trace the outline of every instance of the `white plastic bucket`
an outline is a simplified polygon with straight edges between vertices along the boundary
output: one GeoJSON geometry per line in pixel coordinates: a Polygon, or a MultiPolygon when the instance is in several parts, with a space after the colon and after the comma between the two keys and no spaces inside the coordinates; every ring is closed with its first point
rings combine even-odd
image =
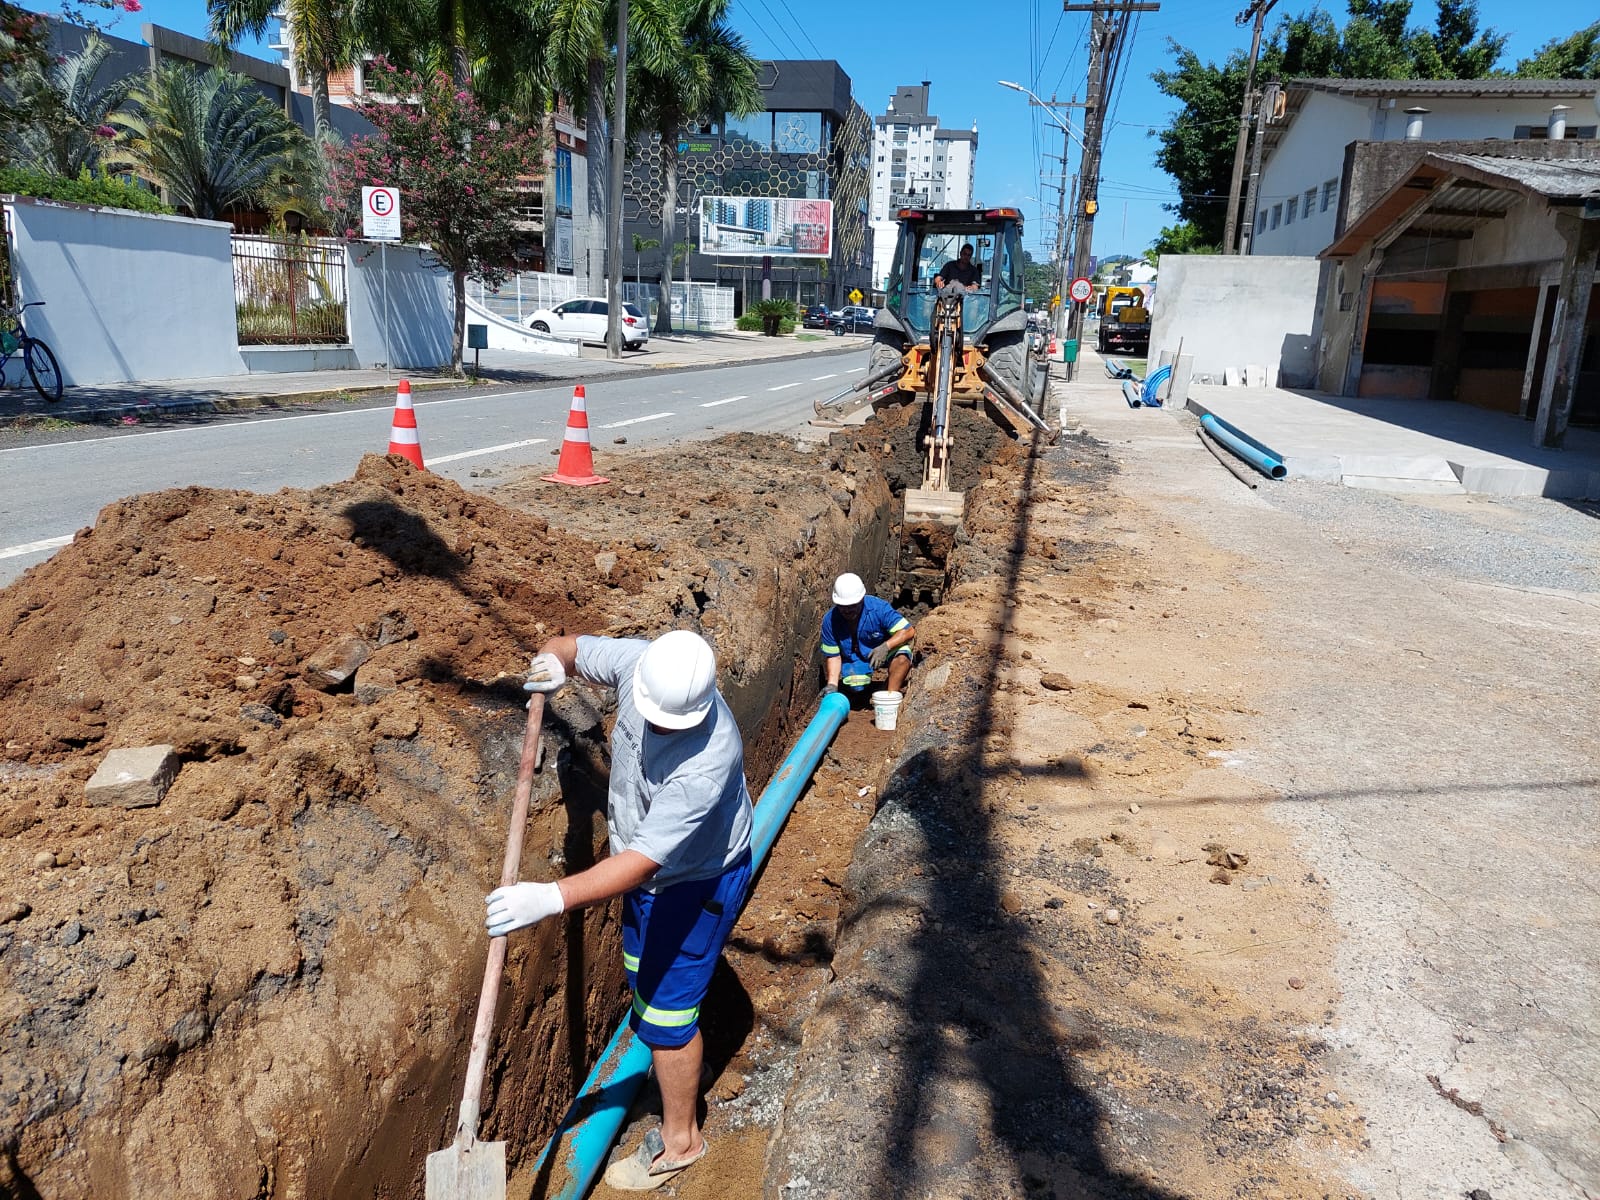
{"type": "Polygon", "coordinates": [[[904,696],[901,692],[884,690],[873,693],[872,698],[875,727],[881,730],[895,730],[897,723],[897,715],[904,696]]]}

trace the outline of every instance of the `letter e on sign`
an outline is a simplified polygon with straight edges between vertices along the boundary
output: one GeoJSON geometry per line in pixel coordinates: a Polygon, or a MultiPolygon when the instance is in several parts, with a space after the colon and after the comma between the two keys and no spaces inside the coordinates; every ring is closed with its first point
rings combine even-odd
{"type": "Polygon", "coordinates": [[[380,186],[362,187],[363,237],[368,240],[389,241],[401,241],[400,195],[397,188],[380,186]]]}

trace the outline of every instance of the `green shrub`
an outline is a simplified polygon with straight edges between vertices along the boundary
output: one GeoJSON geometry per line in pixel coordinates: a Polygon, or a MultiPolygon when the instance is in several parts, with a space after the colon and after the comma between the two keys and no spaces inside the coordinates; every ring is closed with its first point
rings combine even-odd
{"type": "Polygon", "coordinates": [[[800,315],[798,308],[793,300],[776,298],[758,301],[750,308],[758,317],[777,316],[782,320],[792,323],[798,320],[800,315]]]}
{"type": "Polygon", "coordinates": [[[155,192],[105,172],[93,176],[86,167],[76,179],[20,167],[2,167],[0,171],[0,194],[13,194],[85,205],[123,209],[151,213],[173,213],[173,208],[162,204],[155,192]]]}
{"type": "MultiPolygon", "coordinates": [[[[765,329],[763,316],[752,308],[737,318],[736,327],[739,331],[762,333],[765,329]]],[[[781,335],[788,335],[794,331],[797,321],[792,319],[780,320],[779,330],[781,335]]]]}

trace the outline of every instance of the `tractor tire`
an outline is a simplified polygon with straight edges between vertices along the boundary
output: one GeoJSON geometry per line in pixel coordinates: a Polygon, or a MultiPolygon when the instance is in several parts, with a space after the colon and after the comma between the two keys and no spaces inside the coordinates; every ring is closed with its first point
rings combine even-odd
{"type": "Polygon", "coordinates": [[[990,369],[1014,389],[1016,395],[1023,397],[1031,404],[1036,390],[1030,377],[1032,373],[1026,340],[1022,334],[1003,334],[990,337],[987,364],[990,369]]]}
{"type": "MultiPolygon", "coordinates": [[[[874,337],[867,370],[867,378],[873,378],[882,370],[886,370],[891,362],[898,363],[902,360],[904,352],[902,339],[890,333],[879,331],[874,337]]],[[[911,394],[902,389],[876,402],[877,405],[894,404],[903,404],[911,399],[911,394]]],[[[883,384],[878,384],[875,389],[886,385],[891,380],[885,380],[883,384]]]]}

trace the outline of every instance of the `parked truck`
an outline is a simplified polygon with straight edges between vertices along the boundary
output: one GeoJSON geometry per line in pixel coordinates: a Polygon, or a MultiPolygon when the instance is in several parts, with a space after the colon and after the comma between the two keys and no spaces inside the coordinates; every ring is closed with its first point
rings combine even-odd
{"type": "Polygon", "coordinates": [[[1096,346],[1101,354],[1116,351],[1138,355],[1147,355],[1150,333],[1150,314],[1145,305],[1144,293],[1139,287],[1114,285],[1103,289],[1098,306],[1100,320],[1096,346]]]}

